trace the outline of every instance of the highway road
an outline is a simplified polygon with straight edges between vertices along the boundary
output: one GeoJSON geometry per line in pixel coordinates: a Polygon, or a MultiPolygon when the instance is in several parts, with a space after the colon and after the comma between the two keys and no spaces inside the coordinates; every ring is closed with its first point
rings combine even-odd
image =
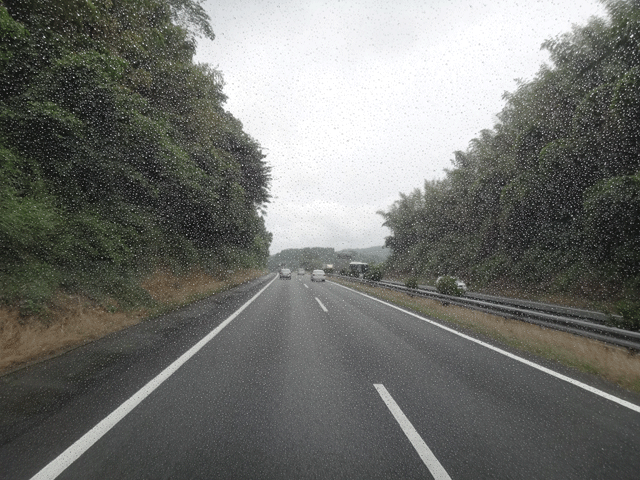
{"type": "Polygon", "coordinates": [[[308,275],[282,281],[270,275],[235,290],[128,329],[57,358],[0,378],[0,427],[0,477],[6,479],[50,478],[73,479],[354,478],[530,479],[637,479],[640,475],[640,408],[636,399],[590,378],[510,352],[368,297],[333,282],[311,283],[308,275]]]}

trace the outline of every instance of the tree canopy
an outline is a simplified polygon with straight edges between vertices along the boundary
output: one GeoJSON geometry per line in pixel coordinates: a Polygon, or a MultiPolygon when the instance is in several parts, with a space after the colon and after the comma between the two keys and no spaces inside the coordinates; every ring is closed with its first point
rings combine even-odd
{"type": "Polygon", "coordinates": [[[498,116],[499,122],[470,142],[466,151],[455,152],[453,166],[442,180],[426,182],[422,188],[401,196],[387,211],[380,212],[392,232],[385,244],[394,251],[388,263],[398,270],[430,276],[454,274],[469,278],[480,284],[501,281],[562,287],[569,280],[579,283],[589,277],[594,283],[612,282],[623,288],[625,283],[636,292],[640,284],[640,81],[640,6],[636,0],[611,0],[605,2],[608,19],[594,18],[585,25],[545,42],[542,47],[549,52],[551,65],[543,65],[532,81],[520,83],[516,91],[504,94],[505,106],[498,116]]]}
{"type": "Polygon", "coordinates": [[[124,286],[156,266],[219,268],[265,265],[271,238],[258,212],[269,199],[270,171],[259,143],[247,134],[239,120],[225,110],[222,74],[205,64],[193,64],[197,36],[214,37],[207,14],[195,0],[4,0],[0,13],[0,227],[2,299],[6,302],[24,301],[36,305],[58,288],[76,289],[95,295],[123,295],[124,286]]]}

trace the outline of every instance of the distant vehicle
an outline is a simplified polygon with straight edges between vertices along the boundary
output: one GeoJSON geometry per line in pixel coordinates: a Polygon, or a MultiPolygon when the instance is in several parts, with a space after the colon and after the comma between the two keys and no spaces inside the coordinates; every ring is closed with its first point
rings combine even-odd
{"type": "Polygon", "coordinates": [[[297,272],[298,275],[304,275],[305,273],[305,269],[303,268],[299,268],[297,272]]]}
{"type": "Polygon", "coordinates": [[[326,279],[325,272],[322,270],[313,270],[311,274],[311,282],[316,281],[320,282],[320,281],[324,282],[326,279]]]}
{"type": "Polygon", "coordinates": [[[356,276],[360,278],[362,278],[367,271],[369,270],[369,266],[367,263],[359,262],[351,262],[349,265],[349,269],[352,276],[356,276]]]}
{"type": "Polygon", "coordinates": [[[286,268],[284,268],[280,270],[279,277],[281,279],[291,279],[291,270],[286,268]]]}

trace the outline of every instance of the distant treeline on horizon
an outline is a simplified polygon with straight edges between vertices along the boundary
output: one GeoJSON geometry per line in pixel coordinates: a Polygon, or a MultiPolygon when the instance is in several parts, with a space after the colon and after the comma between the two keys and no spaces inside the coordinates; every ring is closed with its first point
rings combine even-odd
{"type": "Polygon", "coordinates": [[[321,268],[327,264],[335,265],[357,261],[375,264],[383,263],[389,255],[389,250],[381,246],[358,249],[344,249],[337,252],[334,248],[312,247],[293,249],[286,249],[276,254],[269,257],[268,264],[268,268],[273,271],[283,266],[291,268],[304,268],[308,270],[315,268],[321,268]]]}

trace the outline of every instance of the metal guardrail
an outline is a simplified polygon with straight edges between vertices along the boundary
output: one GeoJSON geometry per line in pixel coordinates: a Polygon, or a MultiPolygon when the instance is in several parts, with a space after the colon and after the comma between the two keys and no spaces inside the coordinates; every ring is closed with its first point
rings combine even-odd
{"type": "Polygon", "coordinates": [[[433,287],[420,286],[416,289],[411,289],[403,285],[392,282],[377,282],[334,274],[328,274],[328,276],[368,285],[390,289],[416,296],[435,299],[443,303],[461,306],[518,320],[595,339],[634,350],[640,350],[640,332],[630,331],[609,326],[604,324],[608,318],[604,313],[578,309],[556,305],[502,297],[497,297],[469,292],[461,297],[445,295],[437,292],[433,287]]]}
{"type": "MultiPolygon", "coordinates": [[[[464,297],[479,300],[484,300],[489,302],[510,305],[517,307],[549,313],[556,313],[565,316],[592,320],[597,323],[605,324],[609,321],[609,316],[601,312],[587,310],[540,302],[512,298],[499,296],[494,296],[472,292],[467,292],[464,297]]],[[[419,289],[437,292],[436,287],[419,285],[419,289]]],[[[399,283],[386,281],[379,284],[403,285],[399,283]]]]}

